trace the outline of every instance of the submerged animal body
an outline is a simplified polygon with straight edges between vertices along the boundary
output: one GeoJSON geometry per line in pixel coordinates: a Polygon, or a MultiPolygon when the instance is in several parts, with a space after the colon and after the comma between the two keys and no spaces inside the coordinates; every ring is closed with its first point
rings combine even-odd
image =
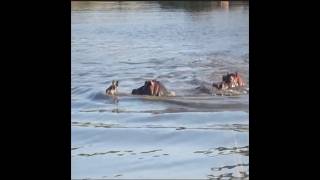
{"type": "Polygon", "coordinates": [[[229,88],[229,87],[228,83],[224,82],[221,82],[217,83],[213,83],[213,85],[212,86],[220,90],[225,90],[229,88]]]}
{"type": "Polygon", "coordinates": [[[135,89],[132,90],[132,94],[135,95],[142,95],[159,96],[175,96],[175,93],[173,92],[169,92],[162,83],[156,80],[147,80],[149,81],[145,81],[145,84],[139,88],[135,89]]]}
{"type": "Polygon", "coordinates": [[[118,81],[114,81],[113,79],[112,83],[113,84],[106,89],[106,94],[108,95],[112,95],[113,96],[117,94],[118,92],[117,88],[118,90],[118,81]]]}

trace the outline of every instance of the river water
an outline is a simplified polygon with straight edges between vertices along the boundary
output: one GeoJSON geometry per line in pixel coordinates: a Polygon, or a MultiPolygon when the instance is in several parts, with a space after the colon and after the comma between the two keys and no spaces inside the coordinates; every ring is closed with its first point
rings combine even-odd
{"type": "Polygon", "coordinates": [[[72,65],[71,75],[72,79],[72,120],[72,178],[77,179],[91,178],[116,179],[187,178],[244,177],[249,178],[249,94],[243,94],[228,96],[213,96],[210,91],[210,84],[221,80],[221,76],[228,72],[238,71],[244,78],[249,88],[249,7],[247,2],[234,2],[228,3],[207,1],[203,2],[151,2],[142,1],[120,2],[72,2],[72,33],[71,37],[72,65]],[[132,89],[141,87],[147,79],[158,79],[171,91],[176,92],[176,97],[162,97],[134,96],[130,95],[132,89]],[[105,95],[105,89],[110,85],[112,80],[119,80],[119,102],[115,104],[112,98],[105,95]]]}

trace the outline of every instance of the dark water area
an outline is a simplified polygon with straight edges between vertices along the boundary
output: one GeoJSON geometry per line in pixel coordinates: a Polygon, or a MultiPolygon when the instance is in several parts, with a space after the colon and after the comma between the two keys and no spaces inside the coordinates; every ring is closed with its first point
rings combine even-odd
{"type": "Polygon", "coordinates": [[[112,179],[149,178],[223,178],[237,177],[248,178],[249,126],[249,94],[241,93],[226,96],[212,96],[210,84],[221,80],[221,76],[226,73],[237,71],[245,78],[247,90],[249,86],[249,7],[247,2],[216,2],[208,1],[180,2],[162,1],[80,2],[72,1],[72,33],[71,37],[72,53],[71,89],[72,101],[72,178],[107,178],[112,179]],[[141,86],[149,79],[156,79],[162,82],[167,89],[176,93],[176,97],[131,96],[131,90],[141,86]],[[119,101],[116,105],[112,98],[105,95],[105,89],[110,85],[112,80],[119,80],[119,101]]]}

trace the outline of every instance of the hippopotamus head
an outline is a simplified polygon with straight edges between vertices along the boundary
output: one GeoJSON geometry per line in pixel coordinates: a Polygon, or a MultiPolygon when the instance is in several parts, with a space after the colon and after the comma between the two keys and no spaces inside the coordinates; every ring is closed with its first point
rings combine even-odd
{"type": "Polygon", "coordinates": [[[163,84],[156,80],[147,80],[149,81],[145,81],[145,84],[139,88],[135,89],[132,90],[132,94],[135,95],[142,95],[159,96],[168,96],[173,95],[174,97],[174,93],[172,92],[167,91],[163,84]]]}
{"type": "Polygon", "coordinates": [[[236,72],[235,75],[235,80],[238,86],[245,86],[245,84],[242,78],[238,72],[236,72]]]}
{"type": "Polygon", "coordinates": [[[135,89],[132,90],[132,94],[135,95],[151,95],[153,94],[154,84],[154,83],[151,79],[151,81],[149,80],[144,82],[146,83],[145,84],[139,88],[135,89]]]}
{"type": "Polygon", "coordinates": [[[211,86],[218,88],[216,89],[222,90],[231,88],[236,87],[243,86],[245,85],[241,77],[238,72],[234,72],[236,73],[228,73],[227,75],[223,75],[222,78],[222,82],[217,83],[213,83],[213,85],[211,86]]]}
{"type": "Polygon", "coordinates": [[[113,80],[111,86],[109,86],[106,90],[106,94],[109,95],[116,95],[117,93],[118,85],[118,81],[113,80]]]}
{"type": "Polygon", "coordinates": [[[233,83],[234,82],[237,75],[236,73],[228,73],[228,74],[223,76],[222,79],[223,82],[229,83],[233,83]]]}

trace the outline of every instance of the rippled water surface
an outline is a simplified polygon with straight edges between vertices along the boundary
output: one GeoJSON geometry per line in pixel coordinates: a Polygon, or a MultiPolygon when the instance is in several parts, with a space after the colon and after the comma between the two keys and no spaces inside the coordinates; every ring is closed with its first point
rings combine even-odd
{"type": "Polygon", "coordinates": [[[249,74],[248,37],[249,33],[248,18],[248,3],[239,1],[230,3],[216,2],[113,2],[72,2],[72,85],[72,178],[138,179],[145,178],[184,178],[249,177],[249,142],[248,138],[249,125],[248,121],[249,97],[248,93],[241,93],[230,96],[212,96],[210,84],[221,80],[221,76],[228,72],[238,71],[244,78],[249,88],[249,74]],[[176,92],[176,97],[154,97],[130,95],[132,89],[142,86],[147,79],[158,79],[170,90],[176,92]],[[110,85],[112,80],[119,80],[119,101],[116,105],[112,98],[105,95],[105,89],[110,85]]]}

